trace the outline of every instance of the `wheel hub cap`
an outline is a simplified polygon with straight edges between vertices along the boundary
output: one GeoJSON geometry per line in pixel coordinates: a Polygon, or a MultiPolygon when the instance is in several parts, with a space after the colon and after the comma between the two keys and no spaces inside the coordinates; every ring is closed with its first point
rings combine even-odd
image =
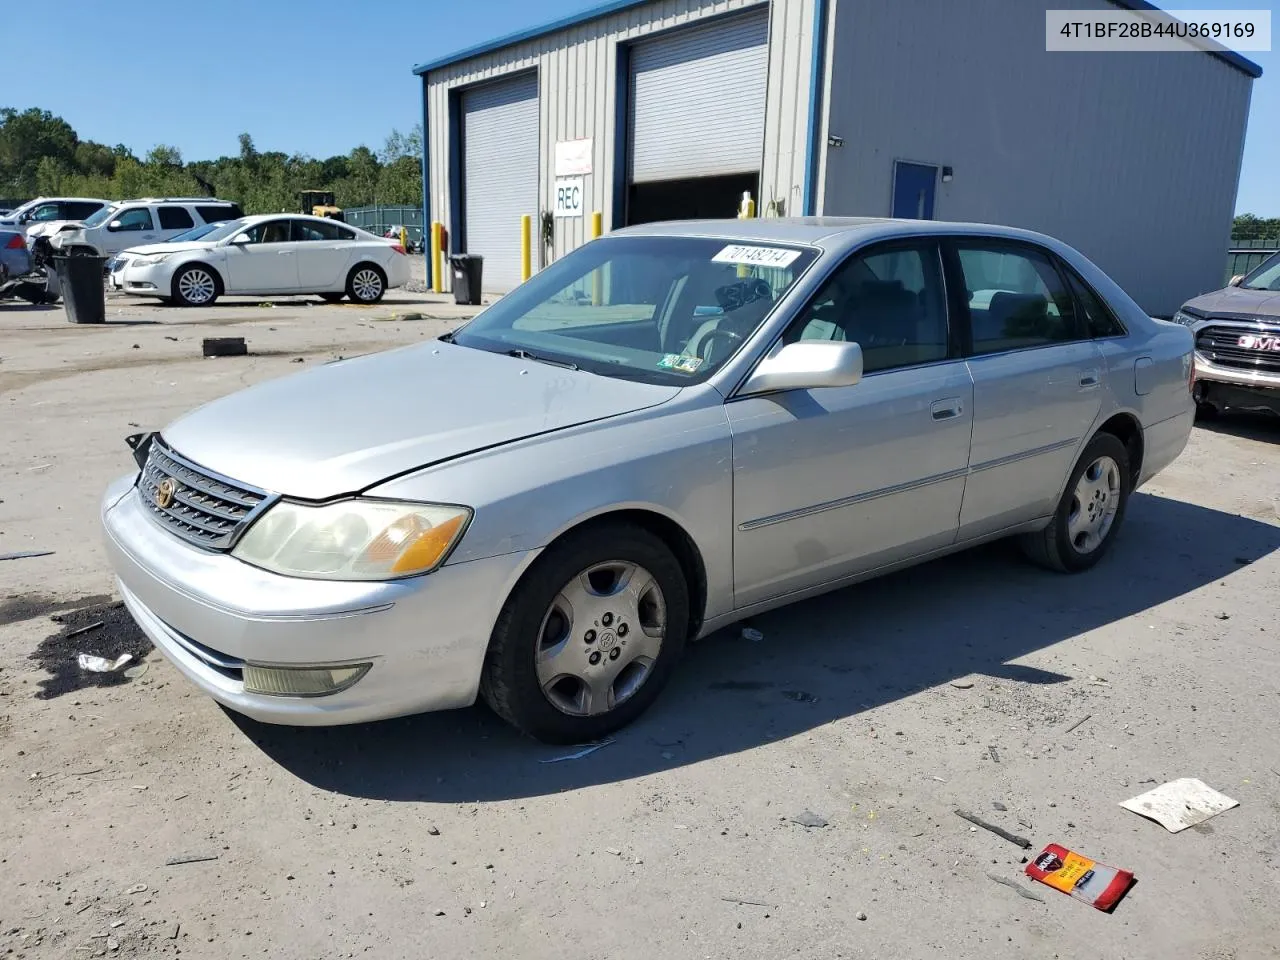
{"type": "Polygon", "coordinates": [[[204,271],[196,270],[184,274],[179,281],[179,290],[187,301],[197,303],[204,302],[211,298],[216,290],[212,277],[204,271]]]}
{"type": "Polygon", "coordinates": [[[1075,488],[1067,521],[1068,534],[1075,549],[1084,554],[1092,553],[1104,542],[1111,530],[1120,502],[1120,470],[1115,460],[1108,456],[1102,456],[1089,465],[1081,475],[1075,488]]]}
{"type": "Polygon", "coordinates": [[[666,629],[666,607],[662,591],[653,575],[635,563],[617,561],[595,565],[578,574],[563,587],[544,616],[535,653],[536,674],[543,693],[557,710],[577,717],[605,714],[633,696],[644,685],[657,661],[666,629]]]}
{"type": "Polygon", "coordinates": [[[381,291],[381,281],[377,274],[370,270],[362,270],[356,274],[352,284],[356,295],[363,300],[375,299],[381,291]]]}

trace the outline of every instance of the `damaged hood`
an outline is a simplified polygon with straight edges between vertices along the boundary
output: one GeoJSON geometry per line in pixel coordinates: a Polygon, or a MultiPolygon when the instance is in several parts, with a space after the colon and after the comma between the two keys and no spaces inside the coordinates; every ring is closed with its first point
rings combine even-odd
{"type": "Polygon", "coordinates": [[[677,395],[681,388],[632,382],[471,349],[434,340],[426,344],[350,359],[264,383],[209,403],[163,429],[162,440],[182,456],[225,477],[280,494],[316,501],[358,492],[395,475],[485,448],[661,404],[677,395]]]}
{"type": "Polygon", "coordinates": [[[163,242],[148,244],[127,248],[117,255],[122,258],[126,257],[131,258],[155,255],[179,253],[198,250],[202,251],[212,249],[216,244],[205,243],[200,241],[190,241],[189,242],[169,243],[163,242]]]}
{"type": "Polygon", "coordinates": [[[1258,290],[1239,287],[1230,287],[1191,299],[1185,306],[1206,316],[1224,316],[1246,318],[1257,318],[1271,322],[1280,319],[1280,293],[1266,290],[1258,290]]]}

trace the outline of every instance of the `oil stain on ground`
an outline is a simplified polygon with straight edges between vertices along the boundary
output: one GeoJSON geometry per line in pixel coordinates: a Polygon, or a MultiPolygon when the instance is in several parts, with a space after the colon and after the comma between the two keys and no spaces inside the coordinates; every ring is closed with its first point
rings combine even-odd
{"type": "Polygon", "coordinates": [[[37,611],[16,619],[28,619],[55,611],[49,618],[60,628],[41,642],[29,658],[49,673],[49,677],[40,681],[36,698],[47,700],[84,688],[117,686],[130,681],[124,672],[96,673],[84,670],[78,665],[78,654],[85,653],[113,660],[126,653],[132,656],[130,666],[137,664],[152,650],[152,644],[136,624],[122,603],[103,596],[87,597],[72,601],[59,601],[36,595],[12,598],[0,607],[0,623],[11,622],[5,616],[15,616],[18,610],[37,611]]]}

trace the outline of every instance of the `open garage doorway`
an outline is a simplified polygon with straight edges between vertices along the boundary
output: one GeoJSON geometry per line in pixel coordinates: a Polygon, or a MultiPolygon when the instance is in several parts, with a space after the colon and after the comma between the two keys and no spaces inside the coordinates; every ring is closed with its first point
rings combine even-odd
{"type": "Polygon", "coordinates": [[[716,176],[630,184],[627,206],[627,225],[669,220],[733,218],[737,216],[744,191],[749,192],[753,198],[758,198],[759,173],[743,173],[716,176]]]}

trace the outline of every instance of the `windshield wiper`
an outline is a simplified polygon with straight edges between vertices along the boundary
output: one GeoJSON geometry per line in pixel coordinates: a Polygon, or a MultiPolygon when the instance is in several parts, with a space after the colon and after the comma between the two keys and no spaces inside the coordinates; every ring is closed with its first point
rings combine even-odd
{"type": "Polygon", "coordinates": [[[575,371],[579,370],[578,366],[571,362],[554,360],[543,356],[536,355],[526,350],[520,348],[516,348],[506,352],[508,356],[520,359],[535,361],[558,367],[575,371]]]}

